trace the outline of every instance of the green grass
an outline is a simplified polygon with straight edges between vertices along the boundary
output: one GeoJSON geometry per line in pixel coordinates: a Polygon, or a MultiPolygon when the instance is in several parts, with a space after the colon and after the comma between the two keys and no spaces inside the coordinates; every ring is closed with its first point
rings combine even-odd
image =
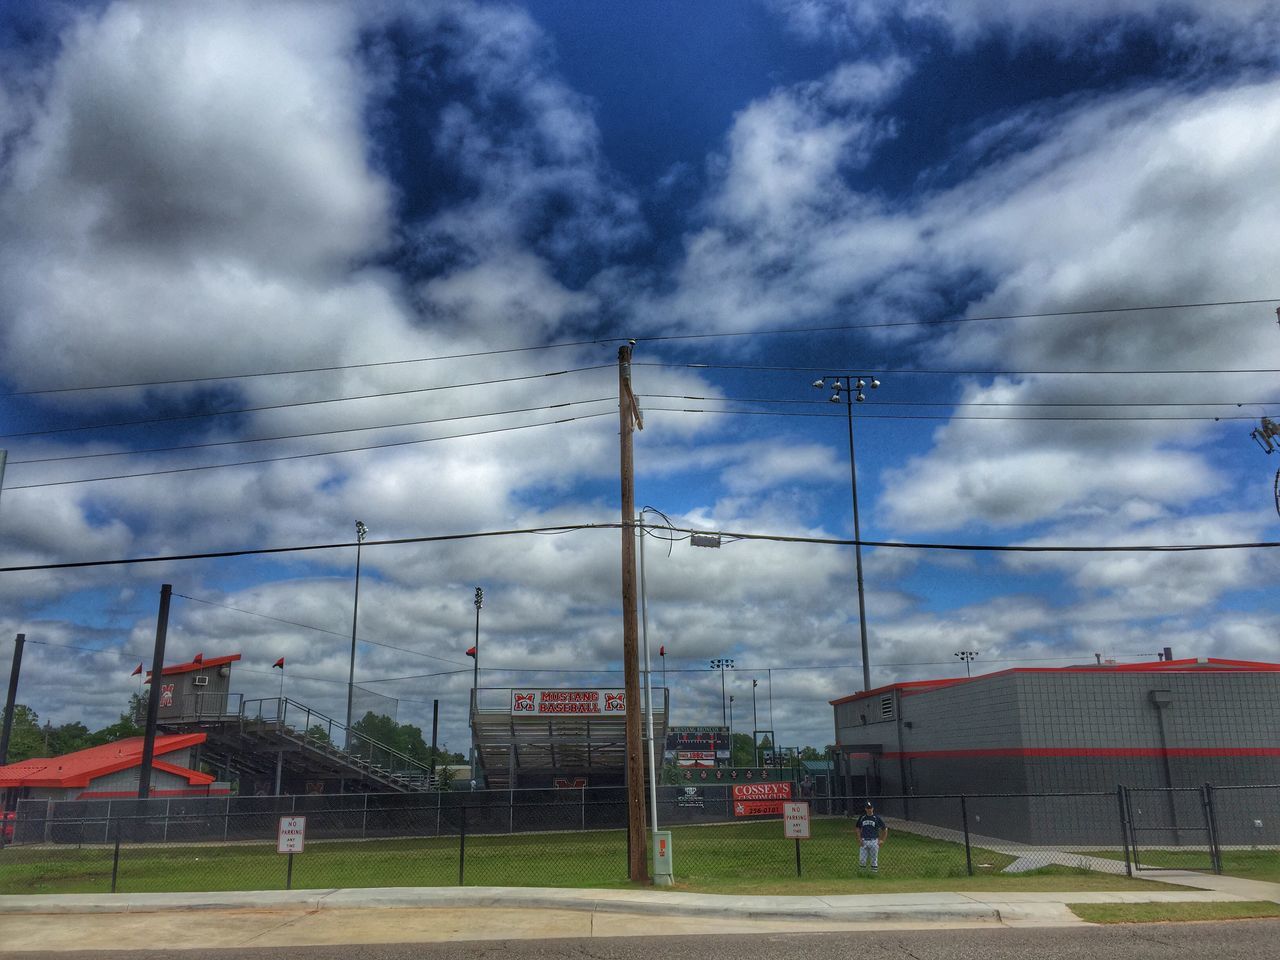
{"type": "MultiPolygon", "coordinates": [[[[1238,877],[1280,883],[1280,850],[1222,850],[1223,874],[1238,877]]],[[[1208,872],[1212,869],[1208,852],[1191,850],[1143,850],[1139,853],[1143,866],[1208,872]]],[[[1092,853],[1087,855],[1123,860],[1123,854],[1113,850],[1092,853]]]]}
{"type": "Polygon", "coordinates": [[[1206,921],[1280,917],[1280,904],[1268,901],[1231,901],[1227,902],[1142,903],[1122,904],[1067,904],[1078,917],[1088,922],[1105,924],[1124,923],[1206,921]]]}
{"type": "MultiPolygon", "coordinates": [[[[879,873],[859,869],[852,823],[841,819],[813,820],[813,839],[801,841],[802,876],[796,878],[795,843],[784,839],[777,820],[673,828],[672,856],[678,890],[762,894],[813,894],[951,890],[1073,890],[1162,889],[1158,883],[1056,865],[1016,875],[999,873],[1013,858],[990,850],[973,849],[974,877],[967,874],[963,846],[896,831],[882,850],[879,873]]],[[[467,836],[465,872],[466,885],[627,888],[625,838],[623,831],[467,836]]],[[[458,884],[458,838],[309,842],[304,853],[294,856],[293,887],[299,889],[382,886],[438,886],[458,884]]],[[[123,892],[283,889],[288,858],[275,852],[274,843],[122,847],[117,889],[123,892]]],[[[112,848],[12,847],[0,851],[0,894],[107,892],[111,888],[112,848]]]]}

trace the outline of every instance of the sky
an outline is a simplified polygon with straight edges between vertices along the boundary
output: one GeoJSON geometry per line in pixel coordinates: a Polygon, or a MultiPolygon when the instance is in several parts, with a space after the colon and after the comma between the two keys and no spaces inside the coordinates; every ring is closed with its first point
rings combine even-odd
{"type": "Polygon", "coordinates": [[[0,667],[7,673],[15,633],[27,635],[19,697],[47,720],[105,726],[121,713],[154,642],[161,584],[173,585],[167,661],[240,653],[232,687],[247,698],[277,696],[283,655],[287,696],[344,717],[356,581],[355,521],[363,520],[355,676],[363,698],[425,728],[439,699],[442,742],[464,753],[478,611],[482,687],[622,686],[618,357],[634,339],[632,380],[645,421],[635,436],[635,502],[655,528],[645,542],[646,631],[677,724],[717,724],[727,708],[713,658],[730,658],[735,731],[771,730],[781,746],[833,742],[831,700],[862,689],[847,412],[852,409],[861,539],[863,563],[871,684],[964,675],[957,651],[976,651],[975,672],[1174,655],[1277,660],[1276,550],[1007,552],[946,546],[1112,547],[1277,542],[1276,466],[1249,436],[1280,395],[1276,222],[1280,222],[1280,4],[1269,0],[793,0],[241,2],[16,2],[0,8],[0,447],[9,451],[0,500],[0,667]],[[829,400],[834,376],[880,380],[853,408],[829,400]],[[56,565],[325,545],[328,549],[126,564],[56,565]],[[718,550],[691,546],[691,529],[729,533],[718,550]]]}

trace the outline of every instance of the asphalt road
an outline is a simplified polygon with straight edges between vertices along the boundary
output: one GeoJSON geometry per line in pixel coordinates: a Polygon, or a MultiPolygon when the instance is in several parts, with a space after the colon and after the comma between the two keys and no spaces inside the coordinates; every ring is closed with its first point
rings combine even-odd
{"type": "Polygon", "coordinates": [[[421,960],[715,960],[888,960],[1025,960],[1030,957],[1040,960],[1166,960],[1175,952],[1180,960],[1251,960],[1274,955],[1280,920],[1215,923],[1151,924],[1073,928],[897,931],[893,932],[682,936],[543,940],[479,941],[443,943],[214,950],[0,953],[1,960],[107,960],[127,957],[131,960],[186,958],[193,960],[421,960]]]}

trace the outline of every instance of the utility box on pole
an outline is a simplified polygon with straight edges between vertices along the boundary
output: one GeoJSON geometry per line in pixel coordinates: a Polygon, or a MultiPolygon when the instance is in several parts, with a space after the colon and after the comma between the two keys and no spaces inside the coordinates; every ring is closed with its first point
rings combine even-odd
{"type": "Polygon", "coordinates": [[[653,849],[652,853],[653,871],[653,881],[656,886],[670,886],[674,884],[671,838],[671,831],[652,831],[653,849]]]}

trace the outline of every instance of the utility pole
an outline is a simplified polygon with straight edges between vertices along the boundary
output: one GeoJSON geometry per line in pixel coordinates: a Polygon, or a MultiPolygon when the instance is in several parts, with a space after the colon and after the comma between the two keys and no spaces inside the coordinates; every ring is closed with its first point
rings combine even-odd
{"type": "Polygon", "coordinates": [[[644,789],[643,743],[640,710],[640,686],[638,656],[638,615],[636,568],[636,518],[634,504],[633,429],[643,429],[643,422],[631,383],[631,343],[619,347],[618,358],[619,386],[622,549],[622,583],[624,690],[626,705],[626,775],[628,810],[628,853],[629,875],[632,882],[647,883],[649,878],[646,844],[646,815],[644,789]]]}
{"type": "Polygon", "coordinates": [[[3,724],[0,730],[0,767],[8,763],[8,751],[11,735],[23,650],[25,642],[25,633],[18,633],[15,638],[15,645],[3,717],[3,724]]]}
{"type": "Polygon", "coordinates": [[[138,800],[146,800],[149,796],[156,730],[161,693],[166,636],[172,589],[170,584],[163,583],[158,614],[151,677],[142,759],[139,774],[138,800]]]}
{"type": "Polygon", "coordinates": [[[355,523],[357,539],[357,561],[355,571],[355,584],[353,606],[353,619],[346,716],[346,750],[350,752],[354,748],[352,731],[354,694],[354,672],[357,644],[358,604],[360,580],[361,548],[368,531],[364,523],[358,520],[355,523]]]}

